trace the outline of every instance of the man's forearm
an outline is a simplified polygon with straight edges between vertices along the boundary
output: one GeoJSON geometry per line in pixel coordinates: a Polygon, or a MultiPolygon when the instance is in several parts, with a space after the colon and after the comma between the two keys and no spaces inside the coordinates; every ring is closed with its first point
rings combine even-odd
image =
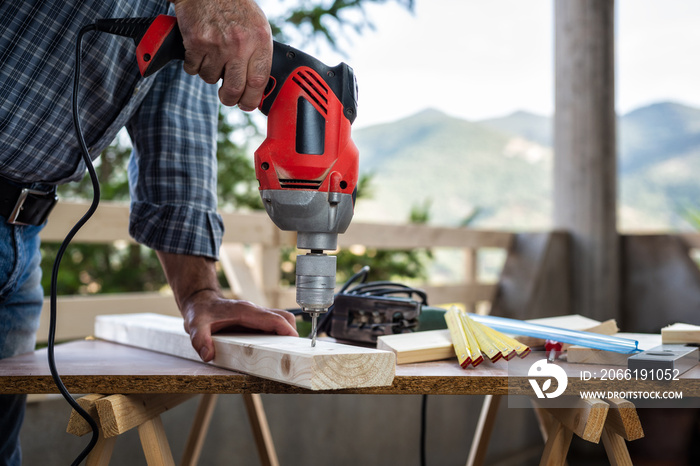
{"type": "Polygon", "coordinates": [[[204,361],[211,361],[215,356],[215,350],[211,334],[227,328],[245,329],[280,335],[297,336],[295,318],[291,313],[281,310],[266,309],[244,300],[232,300],[224,298],[221,294],[216,271],[215,261],[206,257],[172,254],[159,251],[157,253],[184,319],[184,327],[190,336],[193,347],[204,361]]]}
{"type": "Polygon", "coordinates": [[[206,257],[176,254],[156,251],[169,284],[172,289],[177,303],[182,313],[199,292],[212,292],[221,295],[216,269],[216,262],[212,259],[206,257]]]}

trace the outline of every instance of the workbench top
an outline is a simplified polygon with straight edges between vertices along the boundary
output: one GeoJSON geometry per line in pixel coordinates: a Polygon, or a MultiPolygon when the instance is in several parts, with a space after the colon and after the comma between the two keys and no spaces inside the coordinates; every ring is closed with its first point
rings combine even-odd
{"type": "MultiPolygon", "coordinates": [[[[398,365],[392,386],[357,389],[334,390],[327,392],[310,391],[289,385],[215,367],[211,365],[105,341],[83,340],[57,345],[55,349],[56,364],[63,381],[71,393],[274,393],[327,393],[400,394],[533,395],[528,376],[509,376],[508,363],[504,361],[493,363],[487,361],[476,368],[462,369],[455,359],[432,362],[398,365]]],[[[603,390],[675,390],[683,392],[683,397],[700,397],[700,367],[696,366],[671,383],[626,380],[581,380],[581,371],[600,374],[604,366],[596,365],[557,363],[568,373],[569,381],[565,394],[578,396],[580,391],[603,390]]],[[[59,393],[49,372],[46,348],[0,361],[0,393],[59,393]]],[[[524,360],[535,362],[533,355],[524,360]]]]}

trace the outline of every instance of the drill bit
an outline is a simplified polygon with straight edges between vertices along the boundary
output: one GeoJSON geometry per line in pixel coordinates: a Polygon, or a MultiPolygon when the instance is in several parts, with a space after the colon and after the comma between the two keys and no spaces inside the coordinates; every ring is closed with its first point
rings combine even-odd
{"type": "Polygon", "coordinates": [[[316,346],[316,340],[318,329],[318,317],[320,313],[318,312],[311,312],[312,325],[311,334],[311,346],[314,347],[316,346]]]}

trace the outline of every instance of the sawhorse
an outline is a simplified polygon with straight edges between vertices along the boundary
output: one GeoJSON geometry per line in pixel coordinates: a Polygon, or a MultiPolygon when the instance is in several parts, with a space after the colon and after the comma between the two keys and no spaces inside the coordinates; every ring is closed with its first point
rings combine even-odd
{"type": "MultiPolygon", "coordinates": [[[[599,443],[601,437],[610,464],[614,466],[633,465],[625,441],[641,439],[644,435],[634,403],[623,399],[572,399],[570,408],[544,408],[533,399],[533,403],[545,443],[543,454],[540,462],[540,466],[562,466],[566,464],[566,457],[574,434],[587,441],[599,443]]],[[[484,464],[489,441],[502,395],[486,395],[468,459],[467,466],[479,466],[484,464]]]]}
{"type": "MultiPolygon", "coordinates": [[[[77,400],[81,407],[87,411],[97,422],[99,429],[97,444],[87,458],[87,466],[101,466],[108,465],[118,436],[132,429],[137,428],[148,466],[176,466],[173,458],[160,414],[188,400],[197,395],[187,394],[115,395],[90,394],[77,400]]],[[[278,466],[279,464],[260,396],[256,394],[242,394],[244,402],[262,466],[278,466]]],[[[199,403],[180,465],[185,466],[197,465],[218,394],[203,394],[199,403]]],[[[67,428],[68,433],[81,436],[91,432],[89,424],[73,410],[67,428]]]]}

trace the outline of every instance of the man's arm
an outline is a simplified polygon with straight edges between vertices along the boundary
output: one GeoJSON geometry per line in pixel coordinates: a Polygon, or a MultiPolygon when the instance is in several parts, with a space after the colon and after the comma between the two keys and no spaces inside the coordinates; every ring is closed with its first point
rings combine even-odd
{"type": "Polygon", "coordinates": [[[185,330],[189,333],[193,346],[204,362],[214,359],[215,352],[211,334],[228,327],[242,327],[281,335],[298,336],[294,316],[287,311],[265,309],[247,301],[225,299],[222,295],[218,283],[214,260],[205,257],[166,253],[158,250],[157,254],[184,319],[185,330]]]}
{"type": "Polygon", "coordinates": [[[219,98],[224,105],[233,106],[237,104],[243,111],[252,111],[259,105],[270,74],[273,44],[269,24],[266,17],[254,0],[169,0],[174,4],[186,51],[184,68],[187,73],[200,76],[205,82],[212,84],[223,78],[223,83],[219,91],[219,98]]]}

